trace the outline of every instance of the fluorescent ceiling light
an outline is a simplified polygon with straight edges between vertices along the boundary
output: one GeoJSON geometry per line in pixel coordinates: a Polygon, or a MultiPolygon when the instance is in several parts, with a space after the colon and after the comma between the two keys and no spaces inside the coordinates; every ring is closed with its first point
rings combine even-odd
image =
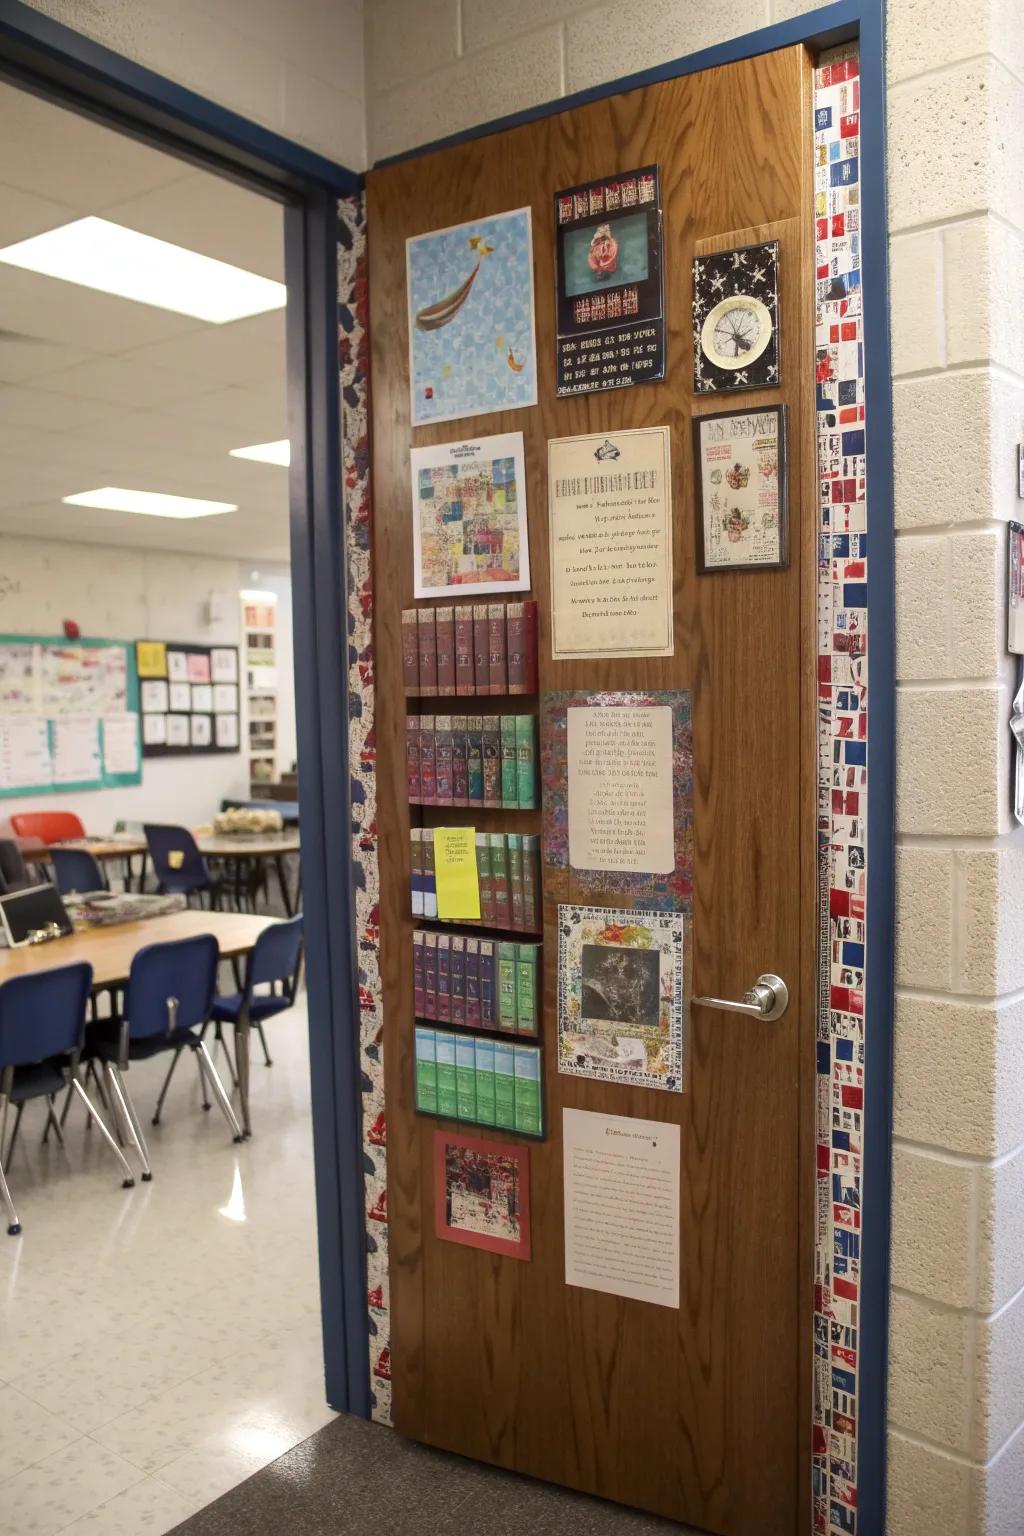
{"type": "Polygon", "coordinates": [[[290,441],[286,439],[273,442],[253,445],[230,450],[230,456],[285,467],[290,466],[290,441]]]}
{"type": "Polygon", "coordinates": [[[110,486],[66,496],[62,499],[65,504],[176,519],[193,519],[221,514],[239,510],[235,504],[110,486]]]}
{"type": "Polygon", "coordinates": [[[283,284],[91,215],[1,249],[0,262],[213,323],[220,324],[284,307],[287,293],[283,284]]]}

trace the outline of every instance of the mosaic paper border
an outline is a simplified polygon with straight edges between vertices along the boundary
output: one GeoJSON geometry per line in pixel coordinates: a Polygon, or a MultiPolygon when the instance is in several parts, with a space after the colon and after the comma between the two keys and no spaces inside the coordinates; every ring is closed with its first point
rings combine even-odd
{"type": "Polygon", "coordinates": [[[360,1024],[360,1075],[363,1107],[362,1148],[366,1221],[368,1331],[372,1418],[384,1424],[391,1424],[390,1344],[382,1012],[379,966],[379,875],[377,846],[374,660],[372,629],[372,512],[370,500],[368,414],[369,363],[365,203],[361,194],[338,201],[338,350],[341,404],[341,432],[347,584],[346,600],[349,715],[348,727],[354,912],[357,939],[360,1024]]]}
{"type": "Polygon", "coordinates": [[[818,743],[819,993],[817,1017],[816,1143],[817,1147],[812,1462],[814,1531],[825,1536],[857,1536],[859,1338],[861,1266],[867,778],[867,543],[863,318],[860,261],[859,59],[856,44],[822,55],[814,72],[814,185],[816,232],[816,396],[819,487],[818,612],[818,743]]]}

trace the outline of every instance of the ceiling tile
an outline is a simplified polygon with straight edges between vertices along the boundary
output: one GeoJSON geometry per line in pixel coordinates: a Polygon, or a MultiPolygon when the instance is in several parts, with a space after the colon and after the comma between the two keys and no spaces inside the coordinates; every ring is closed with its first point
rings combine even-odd
{"type": "MultiPolygon", "coordinates": [[[[0,422],[20,426],[36,427],[54,433],[78,429],[87,429],[104,422],[115,421],[124,414],[121,409],[107,402],[86,400],[75,397],[44,393],[35,389],[12,385],[0,388],[0,422]]],[[[6,454],[0,447],[0,478],[11,473],[6,454]]]]}
{"type": "Polygon", "coordinates": [[[70,283],[0,264],[0,328],[102,353],[117,353],[203,327],[203,322],[70,283]]]}
{"type": "Polygon", "coordinates": [[[104,215],[115,222],[278,281],[284,281],[283,208],[279,203],[199,170],[178,181],[108,207],[104,215]]]}
{"type": "Polygon", "coordinates": [[[31,379],[41,374],[71,367],[96,355],[83,350],[46,341],[30,336],[0,332],[0,383],[13,383],[31,379]]]}
{"type": "Polygon", "coordinates": [[[195,379],[185,374],[153,367],[121,357],[102,357],[33,380],[33,387],[41,391],[72,395],[85,399],[105,401],[127,407],[142,407],[162,405],[201,394],[202,387],[195,379]]]}
{"type": "Polygon", "coordinates": [[[0,191],[0,247],[7,246],[70,222],[79,217],[76,209],[15,186],[1,186],[0,191]]]}
{"type": "Polygon", "coordinates": [[[243,320],[165,340],[131,351],[129,357],[157,368],[169,368],[213,384],[244,384],[254,380],[284,378],[285,356],[283,344],[264,339],[250,328],[250,321],[243,320]]]}

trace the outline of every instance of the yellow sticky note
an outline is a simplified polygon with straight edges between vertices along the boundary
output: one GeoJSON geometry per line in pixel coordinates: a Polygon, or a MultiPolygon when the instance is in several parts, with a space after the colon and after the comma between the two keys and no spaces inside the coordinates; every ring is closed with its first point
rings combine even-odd
{"type": "Polygon", "coordinates": [[[433,832],[438,915],[442,919],[480,918],[480,901],[476,851],[476,834],[474,828],[436,828],[433,832]]]}
{"type": "Polygon", "coordinates": [[[163,678],[167,677],[166,644],[162,642],[150,642],[138,641],[136,647],[137,669],[140,678],[163,678]]]}

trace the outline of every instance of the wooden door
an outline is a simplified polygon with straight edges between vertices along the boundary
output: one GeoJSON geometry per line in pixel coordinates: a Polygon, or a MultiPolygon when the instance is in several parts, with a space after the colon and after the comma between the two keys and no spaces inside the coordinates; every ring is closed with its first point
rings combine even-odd
{"type": "MultiPolygon", "coordinates": [[[[810,63],[800,47],[639,90],[370,174],[368,194],[372,371],[382,963],[385,1009],[393,1396],[397,1428],[415,1439],[721,1532],[774,1536],[804,1528],[809,1517],[815,886],[813,313],[810,63]],[[533,1258],[527,1264],[436,1240],[433,1229],[432,1136],[439,1122],[414,1114],[409,833],[405,783],[400,608],[413,605],[409,447],[513,430],[525,433],[533,594],[540,603],[540,689],[687,689],[692,692],[694,784],[693,992],[739,999],[763,970],[780,973],[791,987],[789,1011],[775,1024],[694,1007],[687,1090],[680,1096],[558,1075],[556,1068],[556,900],[567,892],[545,869],[544,1035],[548,1140],[530,1144],[533,1258]],[[574,434],[668,424],[673,468],[675,654],[671,659],[550,661],[546,442],[574,434]],[[532,206],[540,402],[538,407],[410,430],[405,238],[527,204],[532,206]],[[669,359],[666,382],[563,400],[554,398],[553,194],[559,189],[653,162],[661,166],[669,359]],[[682,1130],[681,1305],[677,1311],[565,1286],[561,1130],[563,1106],[677,1122],[682,1130]],[[697,575],[691,418],[705,412],[782,401],[788,406],[791,538],[788,570],[697,575]],[[692,394],[691,261],[697,249],[722,249],[766,234],[781,240],[783,388],[728,396],[692,394]]],[[[416,811],[426,824],[504,825],[500,811],[416,811]]],[[[539,831],[540,812],[517,825],[539,831]]]]}

